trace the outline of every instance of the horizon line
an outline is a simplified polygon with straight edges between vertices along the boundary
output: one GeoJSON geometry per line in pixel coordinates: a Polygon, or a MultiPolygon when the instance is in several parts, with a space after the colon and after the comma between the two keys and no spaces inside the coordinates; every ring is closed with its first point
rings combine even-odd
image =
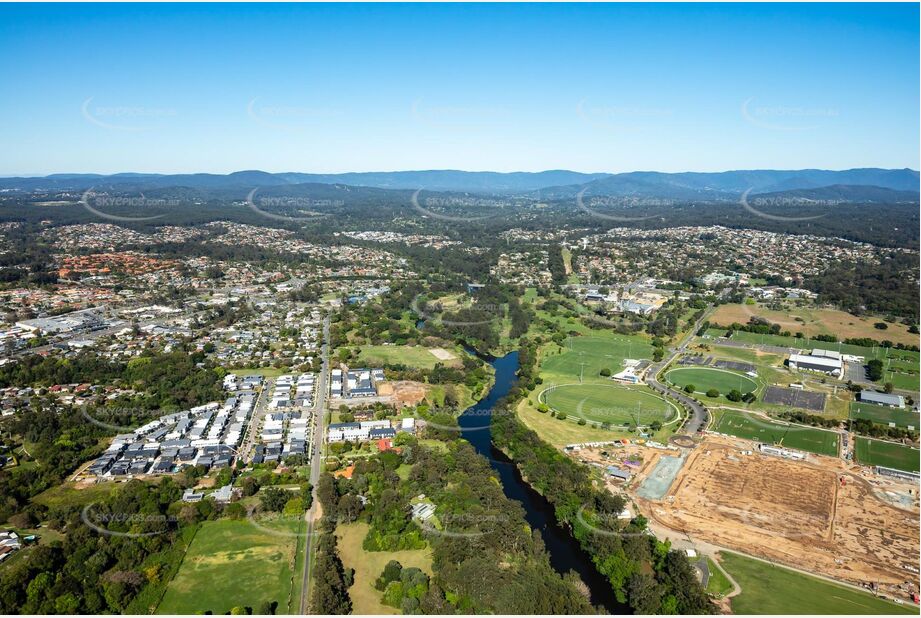
{"type": "Polygon", "coordinates": [[[226,176],[249,172],[255,172],[273,175],[286,174],[334,175],[357,174],[382,174],[405,173],[446,172],[478,174],[486,173],[507,175],[516,174],[537,174],[555,172],[564,172],[588,175],[614,175],[638,173],[679,174],[714,174],[734,172],[773,171],[777,172],[802,171],[819,171],[840,172],[871,169],[889,171],[907,171],[921,173],[910,166],[895,167],[859,166],[836,169],[817,167],[791,168],[775,168],[771,167],[722,169],[713,171],[687,170],[667,172],[653,169],[637,169],[613,172],[603,171],[583,171],[567,168],[553,168],[534,171],[519,170],[509,171],[483,170],[469,170],[454,168],[446,168],[346,171],[330,172],[300,171],[268,171],[256,168],[242,169],[225,172],[184,171],[178,172],[140,172],[132,171],[110,172],[70,172],[26,173],[14,174],[0,173],[1,179],[24,178],[45,178],[53,176],[111,176],[128,175],[151,176],[198,175],[226,176]]]}

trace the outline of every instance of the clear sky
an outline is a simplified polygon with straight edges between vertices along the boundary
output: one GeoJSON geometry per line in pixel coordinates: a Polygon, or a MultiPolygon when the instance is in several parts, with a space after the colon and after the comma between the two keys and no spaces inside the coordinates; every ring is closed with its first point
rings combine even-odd
{"type": "Polygon", "coordinates": [[[453,168],[470,170],[695,171],[759,168],[919,167],[919,8],[917,4],[711,5],[159,5],[0,5],[0,175],[33,175],[60,172],[227,172],[237,170],[324,172],[453,168]]]}

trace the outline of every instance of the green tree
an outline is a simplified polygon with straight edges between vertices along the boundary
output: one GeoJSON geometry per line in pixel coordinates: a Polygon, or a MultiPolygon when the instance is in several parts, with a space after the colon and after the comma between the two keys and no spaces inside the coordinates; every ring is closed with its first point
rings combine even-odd
{"type": "Polygon", "coordinates": [[[277,512],[282,511],[288,502],[290,494],[285,490],[273,487],[269,487],[260,493],[260,501],[263,508],[268,511],[277,512]]]}

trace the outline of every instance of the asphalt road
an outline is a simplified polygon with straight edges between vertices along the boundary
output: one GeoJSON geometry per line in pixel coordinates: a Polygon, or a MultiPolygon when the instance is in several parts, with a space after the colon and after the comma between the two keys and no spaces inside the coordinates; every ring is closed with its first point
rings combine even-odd
{"type": "MultiPolygon", "coordinates": [[[[317,394],[313,411],[313,432],[310,448],[310,473],[309,477],[311,485],[315,490],[321,472],[324,431],[325,407],[328,390],[327,382],[330,370],[329,346],[330,318],[328,314],[324,319],[323,326],[322,366],[317,386],[317,394]]],[[[304,551],[305,560],[301,590],[300,609],[299,614],[306,614],[307,610],[310,591],[309,587],[311,574],[315,522],[315,516],[319,509],[318,501],[314,492],[314,498],[305,515],[306,523],[306,530],[304,551]]]]}
{"type": "Polygon", "coordinates": [[[274,382],[273,378],[263,379],[262,388],[253,407],[252,415],[248,424],[243,444],[239,450],[239,454],[245,461],[251,461],[255,444],[259,436],[259,432],[262,421],[267,411],[270,397],[269,394],[273,390],[274,382]]]}
{"type": "Polygon", "coordinates": [[[692,412],[679,431],[684,434],[693,435],[705,428],[709,420],[709,412],[702,404],[688,396],[682,391],[673,389],[669,386],[658,381],[656,377],[659,372],[685,350],[696,334],[702,323],[708,315],[711,307],[708,307],[701,318],[695,324],[688,336],[670,351],[669,355],[661,361],[650,366],[646,373],[645,382],[652,389],[662,395],[666,395],[678,401],[692,412]]]}

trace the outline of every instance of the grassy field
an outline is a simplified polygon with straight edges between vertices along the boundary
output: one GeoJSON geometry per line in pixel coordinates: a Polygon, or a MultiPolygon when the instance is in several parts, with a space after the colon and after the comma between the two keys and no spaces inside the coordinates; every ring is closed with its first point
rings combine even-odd
{"type": "Polygon", "coordinates": [[[727,326],[733,323],[746,324],[752,316],[765,318],[772,323],[780,325],[781,329],[793,333],[801,332],[808,337],[819,335],[835,335],[840,339],[865,337],[878,340],[888,340],[898,343],[917,345],[918,337],[908,332],[908,327],[898,323],[887,323],[887,329],[879,330],[873,325],[884,320],[878,317],[858,317],[842,311],[833,309],[822,309],[790,306],[781,311],[769,309],[761,305],[727,304],[718,307],[710,319],[713,323],[727,326]]]}
{"type": "Polygon", "coordinates": [[[248,520],[229,520],[205,521],[187,553],[175,578],[171,581],[157,610],[157,614],[193,614],[208,610],[217,615],[226,613],[236,606],[250,606],[256,613],[263,602],[277,602],[279,613],[287,612],[293,581],[295,550],[300,538],[294,534],[304,525],[302,521],[285,520],[277,523],[264,523],[258,527],[248,520]]]}
{"type": "Polygon", "coordinates": [[[84,484],[78,485],[72,482],[65,482],[50,488],[33,498],[34,502],[41,504],[50,508],[73,507],[80,507],[105,498],[112,495],[120,489],[121,485],[113,483],[101,483],[90,485],[84,484]]]}
{"type": "Polygon", "coordinates": [[[624,434],[598,428],[588,425],[579,425],[572,421],[555,418],[548,413],[540,413],[525,399],[518,404],[517,412],[519,419],[528,427],[540,435],[542,439],[556,447],[562,447],[569,444],[611,440],[624,434]]]}
{"type": "Polygon", "coordinates": [[[696,393],[704,393],[710,389],[714,388],[724,395],[734,389],[744,394],[755,391],[758,387],[757,383],[749,377],[740,373],[720,369],[700,367],[683,367],[669,370],[664,376],[669,382],[682,388],[689,384],[694,385],[696,393]]]}
{"type": "Polygon", "coordinates": [[[353,586],[348,590],[352,603],[352,613],[365,615],[372,614],[399,614],[399,610],[387,606],[381,603],[382,593],[374,588],[374,581],[379,577],[385,566],[391,560],[397,560],[404,567],[416,567],[431,575],[432,554],[430,549],[383,552],[368,552],[361,547],[368,530],[368,524],[360,522],[338,526],[336,530],[338,552],[345,568],[351,568],[355,570],[353,586]]]}
{"type": "Polygon", "coordinates": [[[710,595],[719,598],[723,597],[733,590],[733,586],[729,580],[710,558],[706,558],[710,574],[706,591],[710,595]]]}
{"type": "Polygon", "coordinates": [[[562,348],[549,347],[545,352],[540,369],[545,384],[561,384],[579,381],[580,374],[584,382],[590,380],[610,382],[599,375],[602,369],[609,369],[613,375],[624,368],[624,359],[648,359],[652,357],[653,348],[646,338],[634,336],[624,336],[607,333],[592,333],[586,336],[567,338],[562,348]]]}
{"type": "Polygon", "coordinates": [[[884,377],[879,381],[882,383],[891,382],[895,388],[917,392],[921,383],[918,373],[906,373],[903,371],[894,371],[888,370],[884,372],[884,377]]]}
{"type": "Polygon", "coordinates": [[[838,456],[838,433],[814,428],[781,424],[750,414],[729,410],[713,410],[714,421],[711,427],[712,431],[770,444],[778,444],[792,449],[801,450],[824,455],[838,456]]]}
{"type": "Polygon", "coordinates": [[[920,467],[919,460],[919,451],[910,447],[894,443],[875,440],[863,437],[857,437],[855,447],[855,457],[858,462],[867,465],[877,465],[907,471],[918,472],[920,467]]]}
{"type": "Polygon", "coordinates": [[[447,366],[454,366],[460,364],[457,351],[452,349],[448,350],[455,357],[450,360],[440,360],[427,348],[419,346],[404,346],[364,345],[360,348],[360,355],[358,360],[351,363],[356,366],[379,366],[385,364],[402,364],[412,367],[427,369],[431,369],[439,362],[447,366]]]}
{"type": "Polygon", "coordinates": [[[855,419],[865,419],[879,424],[886,425],[893,423],[899,427],[913,427],[917,429],[921,424],[919,424],[919,414],[907,409],[896,409],[869,403],[851,402],[850,407],[850,418],[855,419]]]}
{"type": "Polygon", "coordinates": [[[678,412],[672,405],[642,387],[631,387],[610,383],[566,384],[543,391],[541,398],[552,410],[564,413],[570,417],[596,423],[607,423],[620,426],[632,425],[636,426],[647,425],[654,421],[666,422],[676,417],[678,412]]]}
{"type": "Polygon", "coordinates": [[[282,375],[293,373],[297,373],[290,368],[285,368],[266,367],[262,368],[232,369],[228,372],[240,376],[261,375],[267,378],[276,378],[282,375]]]}
{"type": "Polygon", "coordinates": [[[917,607],[911,604],[901,605],[875,597],[870,594],[777,566],[729,552],[723,551],[720,555],[720,563],[741,587],[742,592],[731,600],[733,614],[819,614],[823,615],[846,614],[918,614],[917,607]]]}
{"type": "MultiPolygon", "coordinates": [[[[811,339],[800,339],[792,336],[788,337],[777,335],[766,335],[740,331],[736,331],[730,340],[743,343],[768,345],[806,350],[817,349],[831,350],[864,357],[868,360],[875,358],[881,359],[894,358],[911,362],[917,365],[919,358],[918,352],[879,347],[880,346],[866,347],[849,344],[819,341],[811,339]]],[[[726,331],[711,329],[706,332],[714,337],[724,335],[726,331]]]]}

